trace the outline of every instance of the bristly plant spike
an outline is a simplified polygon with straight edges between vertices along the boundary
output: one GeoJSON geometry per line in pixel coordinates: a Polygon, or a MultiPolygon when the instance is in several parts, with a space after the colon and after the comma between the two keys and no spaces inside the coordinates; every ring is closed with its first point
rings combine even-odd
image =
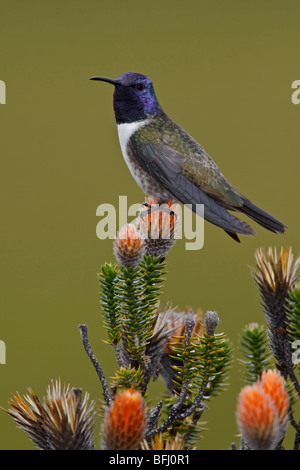
{"type": "Polygon", "coordinates": [[[136,390],[141,390],[144,376],[144,372],[141,367],[135,368],[130,365],[129,364],[128,368],[122,367],[116,371],[115,375],[112,379],[112,386],[114,389],[119,391],[128,389],[133,388],[136,390]]]}
{"type": "MultiPolygon", "coordinates": [[[[163,353],[163,347],[170,333],[161,327],[157,321],[157,310],[159,303],[159,293],[163,278],[165,264],[161,257],[155,258],[145,255],[138,266],[132,266],[126,267],[124,263],[116,268],[112,276],[101,277],[101,282],[104,289],[101,294],[106,323],[112,331],[111,324],[117,324],[119,336],[115,332],[114,337],[121,340],[116,348],[117,360],[120,367],[127,367],[141,368],[143,376],[142,390],[145,394],[147,384],[152,376],[156,373],[158,363],[163,353]],[[108,298],[110,294],[112,298],[108,298]]],[[[138,382],[136,386],[140,389],[142,383],[138,382]]],[[[106,264],[105,273],[108,269],[106,264]]]]}
{"type": "Polygon", "coordinates": [[[300,288],[296,287],[289,292],[289,296],[287,308],[287,314],[288,324],[287,331],[290,338],[292,342],[296,341],[300,341],[300,288]]]}
{"type": "MultiPolygon", "coordinates": [[[[181,423],[180,436],[184,432],[185,447],[190,448],[192,429],[194,429],[204,409],[203,402],[203,390],[201,389],[191,404],[187,400],[189,396],[189,378],[186,377],[179,392],[173,398],[166,401],[168,405],[168,415],[164,422],[159,426],[157,427],[158,418],[161,408],[161,403],[158,404],[156,408],[150,411],[150,414],[145,438],[150,441],[153,436],[157,434],[162,433],[168,430],[172,435],[177,432],[178,422],[181,423]],[[192,427],[186,424],[192,420],[192,427]]],[[[184,369],[187,365],[192,334],[195,327],[195,320],[192,314],[186,314],[186,326],[183,344],[184,360],[182,369],[184,369]]]]}
{"type": "MultiPolygon", "coordinates": [[[[217,395],[225,388],[226,384],[228,370],[232,361],[232,355],[230,342],[224,333],[215,334],[211,336],[204,332],[203,336],[198,338],[198,341],[194,341],[193,344],[195,346],[194,361],[194,365],[201,380],[201,387],[204,387],[204,398],[207,399],[217,395]]],[[[195,384],[196,390],[200,385],[196,380],[195,384]]]]}
{"type": "MultiPolygon", "coordinates": [[[[231,350],[229,341],[223,333],[217,334],[214,332],[219,320],[216,312],[207,312],[204,322],[209,331],[212,335],[202,330],[200,335],[195,330],[195,321],[196,317],[194,317],[194,325],[190,335],[190,340],[188,343],[185,337],[175,337],[175,342],[170,345],[170,355],[173,361],[172,368],[174,372],[172,391],[176,394],[182,394],[182,390],[187,389],[186,395],[182,404],[184,407],[193,406],[195,411],[182,423],[174,421],[173,428],[173,432],[179,432],[184,437],[186,448],[192,448],[202,428],[197,424],[205,408],[203,401],[208,399],[218,394],[224,387],[228,368],[231,362],[231,350]],[[193,405],[198,402],[198,406],[193,405]]],[[[168,399],[168,412],[176,401],[176,395],[168,399]]]]}
{"type": "Polygon", "coordinates": [[[77,389],[72,389],[68,386],[61,387],[61,382],[58,380],[51,382],[47,389],[47,395],[42,402],[35,393],[30,389],[28,394],[23,396],[17,393],[10,401],[8,410],[5,410],[28,435],[37,447],[43,450],[94,450],[94,402],[88,404],[89,396],[87,393],[81,401],[81,390],[77,389]]]}
{"type": "Polygon", "coordinates": [[[121,339],[121,321],[120,310],[119,305],[116,298],[116,281],[118,273],[118,270],[116,265],[106,263],[106,264],[102,266],[102,270],[99,274],[99,279],[101,286],[101,305],[104,316],[104,325],[106,329],[108,336],[108,342],[114,345],[117,345],[121,339]]]}
{"type": "Polygon", "coordinates": [[[181,373],[182,369],[183,358],[181,354],[184,349],[184,345],[186,329],[186,323],[187,315],[192,315],[195,325],[191,335],[193,339],[197,334],[202,336],[204,328],[202,323],[203,317],[202,312],[194,313],[189,310],[182,312],[178,312],[174,309],[171,309],[167,318],[167,324],[165,329],[172,333],[168,338],[165,344],[164,350],[160,362],[161,368],[160,373],[170,394],[178,392],[181,388],[183,378],[178,384],[177,371],[178,366],[181,373]],[[176,345],[179,350],[179,355],[176,354],[176,345]]]}
{"type": "Polygon", "coordinates": [[[122,327],[122,335],[124,362],[128,365],[130,364],[137,367],[140,365],[144,368],[146,358],[145,351],[148,340],[151,335],[151,328],[153,321],[153,312],[147,309],[148,303],[145,299],[144,294],[145,285],[142,279],[140,268],[129,268],[121,267],[118,284],[117,297],[120,307],[120,312],[123,324],[122,327]]]}
{"type": "Polygon", "coordinates": [[[271,366],[271,356],[266,332],[264,327],[259,325],[256,323],[251,323],[245,327],[242,331],[240,342],[243,355],[246,358],[241,360],[245,367],[245,378],[247,383],[250,384],[254,383],[261,375],[264,370],[271,366]]]}
{"type": "Polygon", "coordinates": [[[254,272],[254,279],[258,286],[260,291],[263,307],[268,326],[270,347],[280,369],[286,378],[291,373],[293,366],[291,359],[291,348],[290,339],[287,333],[287,312],[289,293],[295,284],[298,278],[297,272],[300,262],[300,258],[294,259],[291,248],[287,249],[282,248],[278,257],[276,249],[269,249],[266,253],[261,249],[257,250],[255,254],[257,268],[254,272]]]}

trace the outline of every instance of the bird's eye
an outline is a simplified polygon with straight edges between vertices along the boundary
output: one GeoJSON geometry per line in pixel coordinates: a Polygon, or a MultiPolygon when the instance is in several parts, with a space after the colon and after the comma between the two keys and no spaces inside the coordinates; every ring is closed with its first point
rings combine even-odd
{"type": "Polygon", "coordinates": [[[143,83],[139,83],[132,85],[133,88],[139,91],[145,90],[144,89],[145,87],[143,83]]]}

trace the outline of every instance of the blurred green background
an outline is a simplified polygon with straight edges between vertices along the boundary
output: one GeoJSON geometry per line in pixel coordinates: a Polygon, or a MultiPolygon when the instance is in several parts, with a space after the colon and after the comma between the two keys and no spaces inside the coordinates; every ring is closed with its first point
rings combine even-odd
{"type": "MultiPolygon", "coordinates": [[[[223,231],[205,223],[205,244],[201,251],[185,251],[185,240],[177,242],[167,258],[168,275],[163,290],[162,303],[169,301],[178,306],[216,310],[221,318],[220,329],[229,335],[238,358],[238,337],[245,324],[252,322],[264,323],[257,290],[251,277],[249,266],[254,264],[254,252],[257,247],[292,245],[295,253],[299,253],[299,137],[300,107],[291,103],[291,83],[299,77],[299,59],[300,44],[299,25],[300,1],[256,0],[251,2],[238,0],[144,1],[60,0],[0,0],[0,79],[6,82],[8,104],[0,106],[1,190],[1,276],[0,339],[6,342],[7,365],[0,365],[0,405],[5,407],[12,392],[26,393],[28,385],[42,396],[51,378],[56,378],[89,392],[94,400],[101,394],[98,379],[82,347],[78,327],[81,322],[88,325],[91,344],[108,378],[115,372],[115,361],[110,347],[104,344],[97,275],[102,263],[114,260],[111,240],[100,241],[96,236],[96,207],[103,202],[118,205],[118,195],[128,195],[128,204],[143,202],[144,196],[127,169],[119,147],[112,106],[112,86],[88,81],[93,74],[115,77],[126,71],[140,72],[152,78],[158,98],[165,111],[204,146],[230,181],[251,200],[283,221],[289,228],[284,236],[277,236],[251,223],[257,234],[254,238],[243,237],[240,245],[231,240],[223,231]]],[[[203,449],[228,449],[236,437],[235,407],[238,393],[243,384],[242,369],[236,358],[231,370],[229,389],[213,401],[204,415],[207,427],[199,446],[203,449]]],[[[32,449],[33,445],[8,415],[0,412],[1,449],[32,449]]],[[[154,401],[164,389],[162,381],[151,384],[151,395],[154,401]]]]}

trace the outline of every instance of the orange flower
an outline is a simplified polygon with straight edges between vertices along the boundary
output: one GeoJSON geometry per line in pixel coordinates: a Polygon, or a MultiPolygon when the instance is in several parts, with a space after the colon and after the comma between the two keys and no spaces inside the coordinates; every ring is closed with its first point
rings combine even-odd
{"type": "Polygon", "coordinates": [[[145,247],[146,253],[154,258],[160,256],[164,256],[175,243],[175,236],[178,223],[177,204],[170,200],[168,203],[159,205],[158,203],[158,199],[150,198],[145,203],[146,207],[140,212],[138,228],[145,243],[145,247]]]}
{"type": "Polygon", "coordinates": [[[144,243],[139,233],[136,228],[133,224],[129,224],[120,229],[114,244],[114,253],[118,262],[124,267],[129,268],[130,266],[135,267],[139,264],[144,254],[144,243]]]}
{"type": "Polygon", "coordinates": [[[288,416],[288,412],[289,402],[287,391],[285,390],[283,378],[280,373],[275,370],[262,371],[261,384],[264,390],[271,398],[277,412],[278,416],[281,426],[285,428],[288,416]]]}
{"type": "Polygon", "coordinates": [[[102,448],[105,450],[135,450],[139,448],[144,437],[146,426],[146,407],[142,396],[140,392],[136,391],[131,388],[118,393],[115,398],[110,407],[106,412],[102,428],[102,448]]]}
{"type": "Polygon", "coordinates": [[[249,447],[254,450],[273,450],[285,434],[289,402],[287,393],[284,387],[283,380],[279,373],[275,371],[268,371],[263,373],[261,378],[251,386],[247,386],[242,389],[240,393],[237,408],[237,420],[240,431],[246,442],[249,447]]]}

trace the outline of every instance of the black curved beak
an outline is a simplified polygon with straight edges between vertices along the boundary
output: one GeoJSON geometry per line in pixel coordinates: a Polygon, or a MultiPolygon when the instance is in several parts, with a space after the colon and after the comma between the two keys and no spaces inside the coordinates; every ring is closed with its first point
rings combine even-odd
{"type": "Polygon", "coordinates": [[[95,76],[96,77],[91,77],[90,80],[92,80],[103,81],[111,84],[115,86],[122,86],[121,83],[120,83],[116,80],[109,78],[105,77],[101,77],[95,76]]]}

